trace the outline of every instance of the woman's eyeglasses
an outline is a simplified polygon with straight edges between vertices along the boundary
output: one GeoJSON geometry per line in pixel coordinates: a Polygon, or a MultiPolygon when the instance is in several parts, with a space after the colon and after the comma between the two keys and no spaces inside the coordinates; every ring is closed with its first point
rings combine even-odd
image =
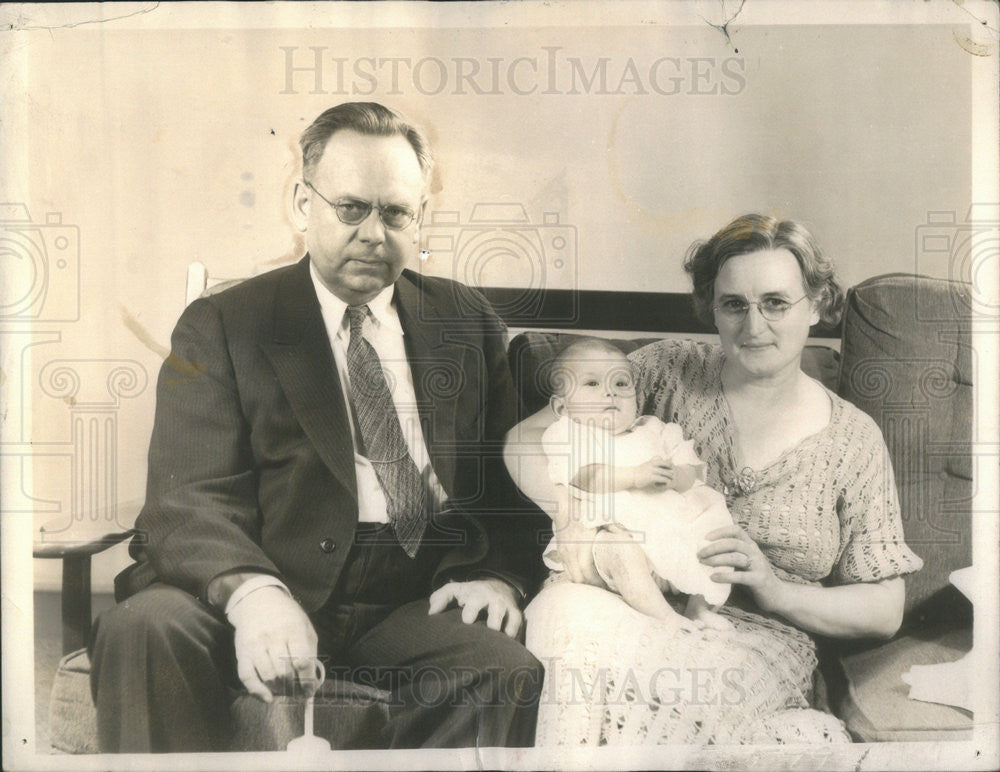
{"type": "Polygon", "coordinates": [[[735,323],[742,322],[746,317],[751,306],[757,305],[758,310],[765,320],[773,322],[778,321],[785,317],[792,307],[809,297],[806,295],[792,302],[776,297],[771,297],[758,301],[748,301],[743,298],[727,298],[712,308],[728,322],[735,323]]]}
{"type": "Polygon", "coordinates": [[[402,230],[409,226],[415,219],[416,213],[407,207],[393,204],[377,207],[370,202],[351,198],[343,198],[333,202],[317,191],[309,181],[304,183],[335,211],[338,218],[342,223],[350,225],[359,225],[370,215],[373,209],[378,211],[381,222],[389,230],[402,230]]]}

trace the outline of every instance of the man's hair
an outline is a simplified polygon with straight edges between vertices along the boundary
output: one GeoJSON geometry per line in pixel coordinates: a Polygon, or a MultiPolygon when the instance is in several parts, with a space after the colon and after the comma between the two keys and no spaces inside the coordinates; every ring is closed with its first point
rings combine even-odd
{"type": "Polygon", "coordinates": [[[820,250],[810,232],[797,222],[759,214],[747,214],[735,219],[706,241],[697,241],[689,248],[683,267],[693,281],[693,300],[696,316],[708,324],[713,324],[714,284],[723,264],[731,258],[762,251],[786,249],[793,255],[798,263],[810,298],[820,301],[818,310],[823,321],[833,324],[839,320],[844,300],[844,293],[836,277],[833,264],[820,250]]]}
{"type": "Polygon", "coordinates": [[[399,135],[404,137],[413,149],[425,179],[429,178],[433,162],[429,142],[421,130],[398,113],[378,103],[370,102],[346,102],[325,110],[302,134],[299,142],[302,152],[303,178],[309,181],[324,152],[327,142],[337,131],[350,130],[364,135],[388,137],[399,135]]]}
{"type": "Polygon", "coordinates": [[[607,339],[592,337],[586,337],[568,345],[552,359],[547,369],[548,373],[549,391],[553,396],[565,396],[575,381],[569,371],[569,365],[586,351],[596,351],[617,357],[626,358],[625,352],[607,339]]]}

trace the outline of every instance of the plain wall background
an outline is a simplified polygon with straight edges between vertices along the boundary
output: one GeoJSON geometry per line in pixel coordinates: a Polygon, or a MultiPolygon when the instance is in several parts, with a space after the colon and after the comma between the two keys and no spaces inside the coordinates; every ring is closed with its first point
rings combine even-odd
{"type": "MultiPolygon", "coordinates": [[[[31,325],[36,345],[28,347],[24,320],[6,319],[0,328],[19,368],[6,374],[6,388],[30,401],[31,413],[7,415],[3,441],[17,446],[5,459],[24,481],[13,511],[33,512],[37,523],[72,518],[74,463],[88,465],[95,451],[72,446],[73,410],[86,403],[118,423],[112,483],[118,501],[142,499],[156,375],[183,302],[186,267],[201,259],[213,275],[246,276],[294,259],[302,249],[287,215],[287,199],[298,169],[297,136],[322,109],[346,99],[373,99],[397,107],[428,129],[438,160],[430,209],[455,214],[426,233],[452,240],[453,252],[437,248],[421,270],[512,287],[541,281],[551,287],[678,292],[688,289],[679,261],[688,245],[745,211],[763,211],[804,221],[837,263],[846,285],[891,270],[948,275],[948,264],[917,261],[914,243],[930,211],[954,211],[962,221],[971,202],[970,54],[957,44],[951,26],[744,27],[731,45],[714,28],[660,26],[491,29],[339,29],[272,30],[78,30],[35,36],[25,56],[28,85],[23,91],[32,131],[25,148],[28,177],[5,182],[7,201],[26,205],[48,258],[55,256],[56,224],[44,225],[51,211],[79,230],[79,282],[53,269],[49,294],[31,325]],[[599,94],[597,83],[572,91],[572,58],[579,59],[588,77],[604,56],[612,92],[631,59],[641,75],[663,56],[681,59],[679,94],[615,93],[599,94]],[[373,94],[313,94],[314,75],[296,72],[287,94],[286,46],[299,67],[313,64],[312,45],[324,48],[324,90],[336,89],[333,56],[345,59],[347,89],[359,57],[401,57],[401,73],[394,89],[388,66],[380,67],[373,94]],[[488,73],[489,58],[534,60],[541,73],[519,64],[520,85],[540,84],[535,94],[517,95],[503,81],[500,94],[455,93],[456,57],[473,59],[488,73]],[[474,204],[521,204],[528,218],[523,255],[489,251],[500,243],[472,221],[474,204]],[[431,56],[444,62],[449,84],[435,95],[435,63],[423,65],[423,94],[410,74],[412,65],[431,56]],[[52,370],[63,359],[82,382],[71,397],[52,370]],[[560,93],[543,93],[550,52],[555,47],[560,93]],[[78,291],[80,318],[61,322],[56,307],[78,291]],[[117,400],[108,391],[108,372],[124,367],[126,381],[117,400]],[[704,58],[709,80],[694,82],[692,57],[704,58]],[[724,61],[738,60],[739,79],[721,74],[724,61]],[[689,93],[714,87],[740,93],[689,93]]],[[[104,589],[127,558],[122,546],[94,562],[97,586],[104,589]]],[[[23,266],[5,252],[4,270],[16,278],[2,296],[8,304],[29,288],[23,266]]],[[[58,566],[36,560],[36,587],[57,586],[58,566]]],[[[0,238],[26,233],[23,223],[0,223],[0,238]]]]}

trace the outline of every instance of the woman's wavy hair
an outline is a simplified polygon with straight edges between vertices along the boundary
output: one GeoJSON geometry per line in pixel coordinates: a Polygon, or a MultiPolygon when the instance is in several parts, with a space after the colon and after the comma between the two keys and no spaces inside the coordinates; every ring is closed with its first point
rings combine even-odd
{"type": "Polygon", "coordinates": [[[714,282],[723,264],[731,258],[760,251],[786,249],[795,257],[801,270],[810,298],[819,301],[820,320],[835,325],[840,319],[844,301],[844,292],[836,277],[832,262],[823,255],[810,232],[803,226],[793,220],[779,220],[771,216],[752,213],[736,218],[706,241],[696,241],[687,251],[684,262],[684,269],[691,277],[693,284],[692,298],[696,316],[706,324],[713,325],[714,282]]]}

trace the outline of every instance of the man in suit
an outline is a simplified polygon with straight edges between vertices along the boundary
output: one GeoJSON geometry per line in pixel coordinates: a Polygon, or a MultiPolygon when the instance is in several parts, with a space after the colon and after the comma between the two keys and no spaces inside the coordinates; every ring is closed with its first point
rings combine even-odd
{"type": "Polygon", "coordinates": [[[228,708],[239,686],[267,702],[297,682],[311,689],[316,655],[349,674],[362,671],[392,693],[392,706],[378,742],[386,747],[531,745],[542,668],[517,640],[523,622],[520,607],[540,565],[535,520],[516,511],[514,489],[500,462],[502,437],[515,420],[515,397],[505,355],[505,327],[479,293],[456,283],[403,270],[418,247],[432,158],[424,136],[397,114],[375,103],[346,103],[323,112],[302,136],[303,173],[292,194],[293,221],[305,234],[308,252],[298,264],[275,270],[191,304],[179,320],[158,383],[146,500],[130,552],[137,561],[115,580],[119,604],[100,617],[91,640],[92,679],[101,749],[110,752],[225,750],[233,732],[228,708]]]}

